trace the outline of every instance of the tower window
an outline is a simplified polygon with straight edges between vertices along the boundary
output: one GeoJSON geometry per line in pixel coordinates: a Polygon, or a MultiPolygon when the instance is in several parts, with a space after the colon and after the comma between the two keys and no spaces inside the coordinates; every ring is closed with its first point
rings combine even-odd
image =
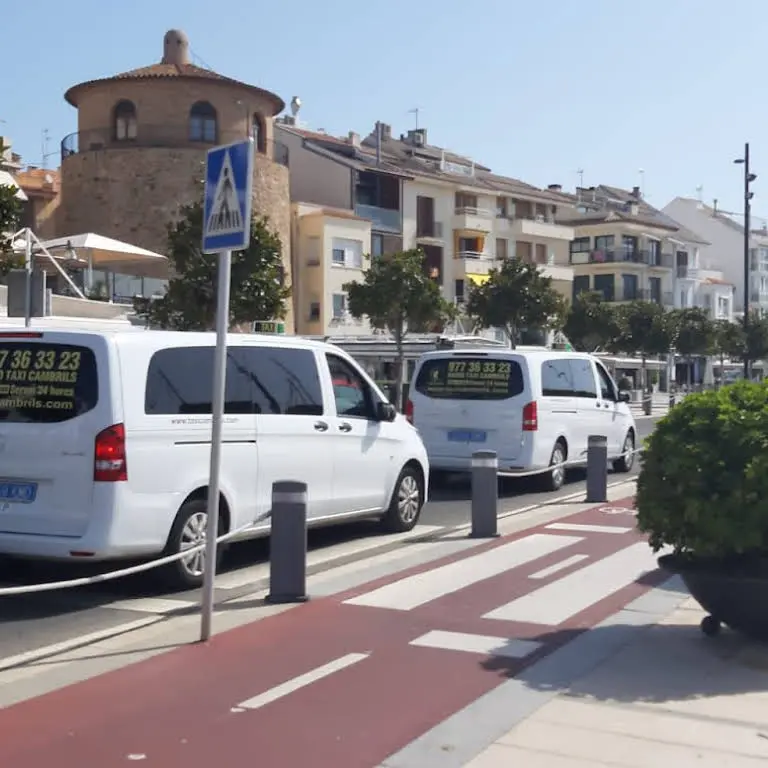
{"type": "Polygon", "coordinates": [[[126,141],[135,139],[137,136],[137,114],[135,104],[128,100],[122,100],[116,104],[113,113],[114,139],[117,141],[126,141]]]}
{"type": "Polygon", "coordinates": [[[202,142],[214,144],[217,142],[217,113],[214,107],[208,102],[198,102],[190,110],[189,135],[190,141],[202,142]]]}
{"type": "Polygon", "coordinates": [[[264,121],[261,115],[254,113],[252,117],[252,137],[254,141],[256,152],[265,153],[266,149],[266,141],[264,125],[264,121]]]}

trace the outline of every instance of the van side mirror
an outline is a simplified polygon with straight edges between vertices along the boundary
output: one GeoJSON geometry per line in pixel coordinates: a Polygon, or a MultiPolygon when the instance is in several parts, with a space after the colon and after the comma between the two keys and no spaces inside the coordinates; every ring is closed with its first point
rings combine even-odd
{"type": "Polygon", "coordinates": [[[622,391],[618,393],[618,402],[627,403],[629,403],[631,398],[630,397],[630,393],[625,391],[622,391]]]}
{"type": "Polygon", "coordinates": [[[376,406],[376,419],[381,422],[392,422],[395,420],[397,413],[395,406],[390,403],[379,401],[376,406]]]}

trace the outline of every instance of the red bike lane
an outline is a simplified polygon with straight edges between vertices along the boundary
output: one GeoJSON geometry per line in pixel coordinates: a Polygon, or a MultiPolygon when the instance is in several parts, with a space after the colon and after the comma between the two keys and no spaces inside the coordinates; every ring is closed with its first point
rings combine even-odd
{"type": "Polygon", "coordinates": [[[612,515],[596,508],[443,558],[215,636],[207,645],[189,645],[0,711],[0,765],[34,768],[111,768],[133,763],[161,768],[211,766],[275,768],[310,765],[314,768],[372,768],[435,725],[626,605],[660,580],[658,572],[640,579],[647,546],[633,529],[634,519],[627,500],[607,505],[612,515]],[[616,585],[606,587],[605,576],[615,572],[616,585]]]}

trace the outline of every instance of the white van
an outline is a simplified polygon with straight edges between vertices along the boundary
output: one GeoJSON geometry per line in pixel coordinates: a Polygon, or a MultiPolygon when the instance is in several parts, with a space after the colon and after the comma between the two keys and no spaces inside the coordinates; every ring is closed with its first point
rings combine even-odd
{"type": "MultiPolygon", "coordinates": [[[[545,350],[492,350],[483,348],[429,352],[417,360],[405,413],[418,429],[426,446],[433,475],[437,472],[470,471],[473,451],[490,450],[497,452],[500,472],[542,469],[565,462],[574,466],[585,465],[588,436],[603,435],[607,437],[609,457],[616,471],[629,472],[633,467],[636,429],[626,396],[619,391],[609,372],[599,360],[587,354],[545,350]]],[[[558,490],[566,479],[563,468],[542,473],[539,478],[540,485],[549,490],[558,490]]]]}
{"type": "MultiPolygon", "coordinates": [[[[39,330],[0,331],[0,553],[48,559],[90,561],[172,554],[202,542],[205,536],[207,483],[209,475],[214,334],[155,331],[57,331],[39,330]]],[[[406,531],[415,527],[428,491],[429,467],[425,449],[416,429],[395,409],[349,355],[332,345],[297,338],[235,334],[229,337],[221,474],[221,533],[235,530],[259,518],[270,510],[272,482],[294,479],[308,484],[308,519],[312,526],[361,517],[378,516],[388,531],[406,531]]],[[[202,580],[201,558],[191,554],[168,571],[178,586],[197,586],[202,580]]],[[[246,531],[244,537],[268,534],[269,522],[260,522],[246,531]]]]}

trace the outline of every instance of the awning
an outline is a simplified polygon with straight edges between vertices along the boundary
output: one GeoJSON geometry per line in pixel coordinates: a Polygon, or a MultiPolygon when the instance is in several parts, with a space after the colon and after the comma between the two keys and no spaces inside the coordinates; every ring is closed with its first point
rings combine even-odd
{"type": "Polygon", "coordinates": [[[465,277],[473,283],[477,285],[481,285],[488,281],[489,277],[489,274],[477,274],[465,273],[465,277]]]}
{"type": "Polygon", "coordinates": [[[20,187],[12,175],[8,172],[0,169],[0,186],[6,186],[15,187],[17,190],[15,197],[19,200],[23,202],[28,200],[28,197],[20,187]]]}

